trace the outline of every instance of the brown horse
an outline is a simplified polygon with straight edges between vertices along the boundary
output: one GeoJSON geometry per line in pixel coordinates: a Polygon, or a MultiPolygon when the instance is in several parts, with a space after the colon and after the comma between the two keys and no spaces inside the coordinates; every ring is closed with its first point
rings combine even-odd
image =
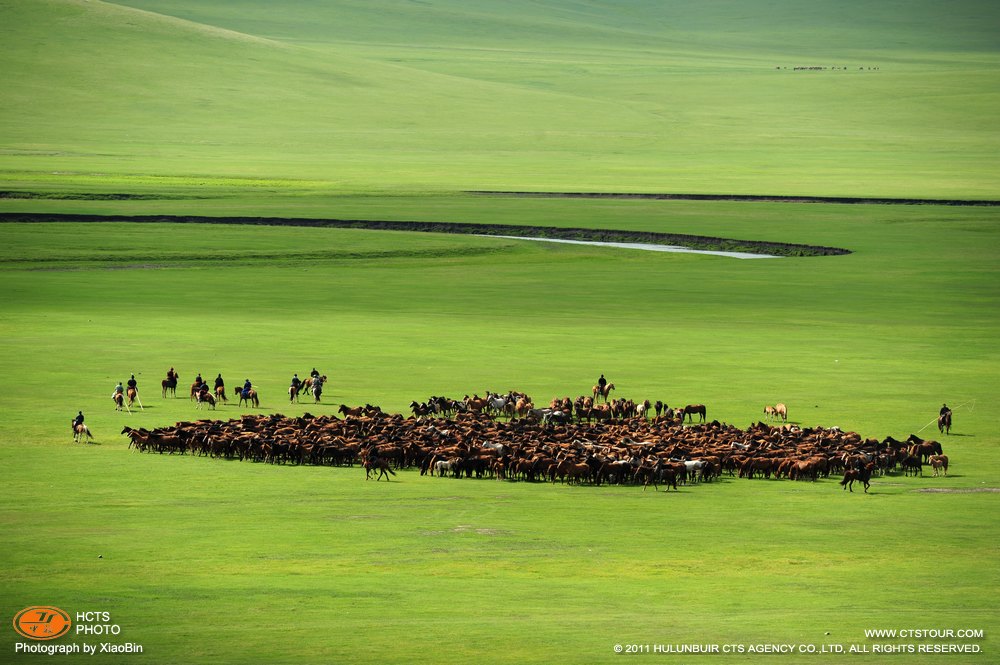
{"type": "Polygon", "coordinates": [[[608,400],[609,393],[615,389],[614,383],[607,383],[602,390],[601,386],[597,385],[593,385],[592,392],[593,398],[596,402],[601,397],[606,403],[608,400]]]}
{"type": "Polygon", "coordinates": [[[371,479],[372,475],[376,473],[376,481],[381,480],[384,476],[388,483],[390,480],[389,475],[396,475],[388,461],[382,457],[370,454],[370,449],[362,452],[362,465],[366,473],[366,480],[371,479]]]}
{"type": "Polygon", "coordinates": [[[299,390],[299,386],[294,384],[289,386],[288,392],[290,399],[290,403],[294,401],[294,402],[298,402],[299,390]]]}
{"type": "Polygon", "coordinates": [[[937,422],[939,431],[949,435],[952,422],[952,412],[949,410],[944,413],[939,415],[937,422]]]}
{"type": "Polygon", "coordinates": [[[364,407],[360,407],[350,408],[343,404],[341,404],[337,412],[347,417],[362,417],[364,414],[364,407]]]}
{"type": "Polygon", "coordinates": [[[859,469],[855,468],[846,470],[843,480],[839,482],[843,488],[853,492],[853,482],[859,482],[863,483],[865,493],[867,493],[869,488],[873,465],[871,464],[859,469]]]}
{"type": "Polygon", "coordinates": [[[312,392],[313,386],[318,383],[323,385],[327,380],[327,375],[322,375],[318,377],[314,377],[310,376],[303,381],[303,389],[308,392],[312,392]]]}
{"type": "Polygon", "coordinates": [[[137,389],[133,387],[128,387],[126,390],[126,396],[129,407],[133,405],[137,397],[137,389]]]}
{"type": "Polygon", "coordinates": [[[224,385],[220,385],[215,387],[215,396],[218,402],[220,400],[223,402],[228,402],[228,399],[226,395],[224,385]]]}
{"type": "Polygon", "coordinates": [[[938,476],[943,469],[944,476],[947,476],[949,461],[948,457],[945,455],[931,455],[928,460],[933,470],[933,476],[938,476]]]}
{"type": "Polygon", "coordinates": [[[707,417],[707,410],[704,404],[689,404],[683,408],[683,415],[693,422],[693,415],[699,415],[699,422],[704,422],[707,417]]]}
{"type": "Polygon", "coordinates": [[[128,409],[128,406],[125,401],[125,397],[123,393],[115,392],[112,397],[114,402],[116,406],[116,410],[120,411],[126,408],[131,413],[130,409],[128,409]]]}
{"type": "Polygon", "coordinates": [[[259,398],[256,390],[252,388],[246,391],[242,390],[243,389],[238,390],[239,398],[239,406],[242,406],[245,401],[249,407],[251,403],[255,408],[259,408],[259,398]]]}

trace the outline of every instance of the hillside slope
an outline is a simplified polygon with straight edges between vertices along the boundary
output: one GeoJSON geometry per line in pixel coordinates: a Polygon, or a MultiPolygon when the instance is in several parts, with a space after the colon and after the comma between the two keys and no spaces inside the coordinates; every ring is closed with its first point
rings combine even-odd
{"type": "Polygon", "coordinates": [[[991,119],[1000,103],[1000,49],[989,27],[999,10],[986,2],[904,4],[719,2],[710,3],[611,2],[301,2],[291,12],[265,2],[35,0],[0,4],[1,65],[8,74],[0,111],[0,173],[67,171],[124,174],[311,178],[345,189],[488,189],[706,192],[867,196],[997,197],[993,163],[1000,137],[991,119]]]}

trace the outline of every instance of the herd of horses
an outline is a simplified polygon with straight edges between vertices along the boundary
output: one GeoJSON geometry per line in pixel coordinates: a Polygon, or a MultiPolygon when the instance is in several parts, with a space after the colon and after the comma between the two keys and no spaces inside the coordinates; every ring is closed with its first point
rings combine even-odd
{"type": "MultiPolygon", "coordinates": [[[[201,420],[151,431],[126,427],[122,430],[137,450],[228,457],[272,463],[360,464],[369,478],[388,480],[400,467],[419,466],[422,475],[558,481],[573,483],[631,483],[677,488],[677,483],[706,482],[727,472],[730,476],[817,480],[834,472],[844,472],[840,485],[852,493],[854,483],[860,483],[867,494],[873,476],[900,470],[904,475],[923,475],[924,464],[931,466],[934,475],[947,474],[949,461],[936,441],[926,441],[912,434],[906,441],[862,439],[857,434],[819,428],[802,429],[788,423],[788,409],[784,403],[764,406],[764,420],[743,431],[715,421],[707,423],[707,407],[699,403],[673,409],[662,401],[610,399],[615,384],[595,385],[590,396],[554,398],[547,407],[537,408],[527,394],[514,391],[453,399],[437,396],[410,405],[412,416],[391,415],[372,405],[350,407],[341,403],[336,416],[247,416],[227,422],[201,420]],[[527,440],[516,435],[531,432],[527,440]],[[701,445],[690,445],[693,436],[701,445]]],[[[327,376],[313,376],[288,388],[289,402],[296,402],[304,390],[319,404],[327,376]]],[[[229,401],[222,384],[211,393],[198,382],[191,384],[191,398],[199,407],[229,401]]],[[[113,395],[117,409],[129,409],[138,398],[134,388],[113,395]]],[[[258,392],[238,388],[239,404],[260,408],[258,392]]],[[[162,381],[162,395],[176,394],[177,374],[162,381]]],[[[74,426],[74,442],[94,437],[86,425],[74,426]]],[[[950,433],[951,411],[938,417],[939,432],[950,433]]]]}
{"type": "Polygon", "coordinates": [[[601,485],[612,484],[679,488],[727,477],[812,481],[843,473],[842,487],[849,492],[859,482],[867,493],[873,477],[891,473],[922,475],[926,464],[935,472],[947,474],[948,460],[939,443],[912,435],[906,440],[863,438],[855,432],[759,422],[744,430],[718,421],[687,423],[684,408],[650,418],[634,413],[615,419],[573,419],[559,422],[539,414],[503,420],[496,417],[503,396],[491,394],[463,410],[460,401],[437,397],[412,405],[415,415],[388,414],[372,404],[352,408],[342,404],[337,415],[287,417],[280,415],[247,415],[228,421],[199,420],[153,430],[124,427],[122,433],[139,452],[175,453],[276,464],[360,465],[368,478],[389,480],[401,468],[416,468],[424,475],[446,478],[491,478],[499,480],[601,485]],[[428,407],[433,413],[417,415],[428,407]]]}

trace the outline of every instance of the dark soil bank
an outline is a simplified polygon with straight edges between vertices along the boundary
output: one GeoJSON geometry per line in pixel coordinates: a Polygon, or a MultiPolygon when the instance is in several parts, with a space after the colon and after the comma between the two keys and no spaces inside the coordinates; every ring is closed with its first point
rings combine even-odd
{"type": "Polygon", "coordinates": [[[323,227],[418,232],[489,235],[560,239],[597,242],[621,242],[679,246],[691,249],[762,254],[791,257],[842,255],[851,253],[848,249],[787,243],[781,243],[691,235],[617,230],[445,222],[392,221],[262,217],[227,217],[148,215],[136,216],[24,213],[0,213],[0,221],[29,223],[42,222],[112,222],[230,224],[280,226],[323,227]]]}

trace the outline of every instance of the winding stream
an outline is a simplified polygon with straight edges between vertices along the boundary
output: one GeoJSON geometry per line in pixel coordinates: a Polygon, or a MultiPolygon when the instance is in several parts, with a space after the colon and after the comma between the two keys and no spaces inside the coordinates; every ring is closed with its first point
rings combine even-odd
{"type": "Polygon", "coordinates": [[[650,251],[715,255],[739,259],[757,259],[782,258],[774,255],[737,252],[708,250],[700,250],[677,246],[640,243],[614,242],[586,241],[550,238],[476,234],[485,237],[489,237],[519,240],[598,246],[650,251]]]}

